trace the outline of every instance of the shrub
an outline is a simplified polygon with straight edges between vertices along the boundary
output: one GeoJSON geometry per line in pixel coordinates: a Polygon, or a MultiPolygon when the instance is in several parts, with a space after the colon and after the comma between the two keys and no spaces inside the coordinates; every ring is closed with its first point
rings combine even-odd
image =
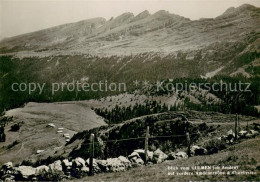
{"type": "Polygon", "coordinates": [[[14,124],[13,126],[12,124],[10,131],[16,132],[17,131],[20,129],[20,124],[14,124]]]}
{"type": "Polygon", "coordinates": [[[62,181],[65,177],[64,173],[59,171],[49,171],[47,172],[41,172],[38,177],[38,180],[41,181],[62,181]]]}
{"type": "Polygon", "coordinates": [[[16,140],[11,144],[6,147],[9,149],[10,149],[16,145],[20,143],[16,140]]]}
{"type": "Polygon", "coordinates": [[[4,132],[4,127],[2,126],[0,126],[0,142],[5,142],[6,138],[6,136],[4,132]]]}
{"type": "Polygon", "coordinates": [[[205,141],[204,148],[206,148],[207,149],[209,154],[211,154],[219,152],[221,150],[225,149],[226,147],[226,143],[224,141],[216,139],[211,139],[213,140],[210,140],[206,142],[205,141]]]}

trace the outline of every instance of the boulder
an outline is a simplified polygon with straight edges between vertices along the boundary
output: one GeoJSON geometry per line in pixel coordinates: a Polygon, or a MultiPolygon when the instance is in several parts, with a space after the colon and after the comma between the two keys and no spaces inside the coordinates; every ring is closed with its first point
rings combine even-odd
{"type": "Polygon", "coordinates": [[[251,130],[244,136],[247,138],[251,138],[256,136],[260,133],[257,132],[259,131],[251,130]]]}
{"type": "Polygon", "coordinates": [[[195,156],[196,155],[206,155],[207,153],[207,149],[206,149],[202,147],[200,147],[196,145],[195,145],[191,147],[191,155],[195,156]]]}
{"type": "Polygon", "coordinates": [[[143,165],[144,163],[144,162],[140,156],[136,151],[132,152],[128,157],[128,158],[132,164],[139,166],[139,165],[143,165]]]}
{"type": "Polygon", "coordinates": [[[89,167],[84,166],[84,167],[81,168],[81,171],[84,173],[89,173],[89,167]]]}
{"type": "Polygon", "coordinates": [[[47,127],[55,128],[54,127],[56,126],[52,123],[48,124],[47,127]]]}
{"type": "Polygon", "coordinates": [[[41,165],[43,166],[39,166],[36,168],[35,175],[38,175],[42,173],[45,173],[49,171],[49,167],[45,165],[41,165]]]}
{"type": "Polygon", "coordinates": [[[12,162],[9,162],[5,163],[2,167],[2,168],[7,169],[11,169],[13,166],[12,162]]]}
{"type": "Polygon", "coordinates": [[[111,172],[114,172],[125,171],[126,169],[125,165],[117,158],[109,158],[108,160],[107,158],[107,163],[109,167],[111,172]]]}
{"type": "Polygon", "coordinates": [[[50,170],[53,171],[62,171],[62,165],[60,160],[58,160],[53,163],[49,165],[50,170]]]}
{"type": "Polygon", "coordinates": [[[85,160],[79,157],[75,158],[72,162],[72,166],[75,168],[81,168],[85,166],[85,160]]]}
{"type": "Polygon", "coordinates": [[[175,154],[176,158],[177,159],[188,158],[188,157],[187,153],[186,153],[182,151],[178,152],[175,154]]]}
{"type": "MultiPolygon", "coordinates": [[[[141,149],[138,149],[133,151],[139,154],[139,156],[143,159],[141,160],[145,160],[145,150],[141,149]]],[[[149,151],[147,151],[148,159],[148,161],[152,161],[153,156],[153,152],[149,151]]]]}
{"type": "Polygon", "coordinates": [[[153,157],[153,161],[156,163],[160,163],[167,159],[168,157],[169,156],[164,153],[159,149],[158,148],[155,152],[154,150],[153,157]]]}
{"type": "Polygon", "coordinates": [[[241,130],[238,135],[241,137],[245,137],[247,133],[247,131],[243,130],[241,130]]]}
{"type": "Polygon", "coordinates": [[[127,157],[130,159],[134,158],[135,157],[140,158],[140,156],[137,152],[133,152],[127,157]]]}
{"type": "Polygon", "coordinates": [[[39,154],[45,151],[43,150],[38,150],[37,149],[36,154],[39,154]]]}
{"type": "Polygon", "coordinates": [[[119,156],[118,158],[121,162],[122,163],[123,163],[126,168],[127,169],[132,167],[131,164],[131,163],[127,158],[123,156],[119,156]]]}
{"type": "Polygon", "coordinates": [[[257,136],[259,133],[260,132],[253,130],[251,130],[248,132],[254,136],[257,136]]]}
{"type": "Polygon", "coordinates": [[[19,172],[22,176],[24,179],[28,179],[30,177],[35,175],[36,173],[36,168],[34,168],[30,166],[18,166],[20,167],[16,167],[15,170],[19,172]]]}
{"type": "Polygon", "coordinates": [[[134,164],[135,164],[139,166],[144,165],[144,161],[140,158],[134,158],[132,159],[133,163],[134,164]]]}
{"type": "Polygon", "coordinates": [[[139,166],[144,164],[144,162],[140,156],[138,155],[139,156],[135,156],[130,159],[129,159],[132,165],[135,166],[139,166]]]}
{"type": "Polygon", "coordinates": [[[109,158],[106,160],[97,160],[98,165],[99,165],[101,170],[105,172],[115,172],[124,171],[128,168],[125,166],[128,166],[129,164],[126,160],[121,157],[119,158],[121,159],[117,158],[109,158]],[[126,164],[127,162],[127,165],[126,164]]]}
{"type": "Polygon", "coordinates": [[[62,162],[62,166],[67,167],[65,168],[72,167],[72,162],[68,162],[70,161],[68,159],[64,159],[62,162]]]}

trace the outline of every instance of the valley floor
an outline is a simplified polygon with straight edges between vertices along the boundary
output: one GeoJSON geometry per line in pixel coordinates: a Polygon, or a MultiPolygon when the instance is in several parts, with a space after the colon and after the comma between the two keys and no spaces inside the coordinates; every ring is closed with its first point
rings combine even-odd
{"type": "Polygon", "coordinates": [[[105,173],[97,174],[91,177],[86,177],[77,181],[114,181],[118,182],[123,181],[174,181],[215,181],[260,181],[260,156],[259,152],[260,146],[260,138],[259,136],[253,139],[246,140],[238,144],[233,145],[226,149],[216,154],[210,155],[201,156],[197,156],[186,159],[182,159],[170,161],[165,161],[164,163],[145,166],[138,167],[125,172],[109,173],[105,173]],[[168,175],[168,167],[170,166],[184,167],[188,166],[192,167],[193,166],[238,166],[238,170],[232,170],[235,171],[252,171],[256,173],[256,175],[226,175],[218,176],[214,175],[210,176],[187,176],[174,176],[168,175]]]}

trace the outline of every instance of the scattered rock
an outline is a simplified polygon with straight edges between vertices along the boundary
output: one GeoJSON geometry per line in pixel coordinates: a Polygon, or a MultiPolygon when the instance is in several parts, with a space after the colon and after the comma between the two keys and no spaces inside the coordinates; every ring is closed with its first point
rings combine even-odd
{"type": "Polygon", "coordinates": [[[180,151],[181,152],[177,152],[176,155],[175,153],[176,159],[188,158],[188,156],[186,152],[180,151]]]}
{"type": "Polygon", "coordinates": [[[167,159],[168,157],[169,156],[164,153],[159,149],[158,148],[155,152],[154,150],[153,157],[153,161],[156,163],[160,163],[167,159]]]}
{"type": "Polygon", "coordinates": [[[127,157],[130,159],[134,158],[135,157],[140,158],[140,156],[137,152],[133,152],[127,157]]]}
{"type": "Polygon", "coordinates": [[[62,134],[63,132],[64,131],[58,130],[57,133],[62,134]]]}
{"type": "Polygon", "coordinates": [[[129,161],[128,163],[125,159],[124,160],[121,156],[119,160],[119,158],[109,158],[106,160],[97,160],[98,165],[99,165],[101,170],[105,172],[115,172],[124,171],[128,168],[125,166],[129,166],[129,161]]]}
{"type": "Polygon", "coordinates": [[[11,169],[13,166],[12,162],[9,162],[5,163],[2,167],[2,168],[7,169],[11,169]]]}
{"type": "Polygon", "coordinates": [[[37,150],[37,152],[35,153],[39,154],[45,151],[43,150],[37,150]]]}
{"type": "Polygon", "coordinates": [[[244,136],[247,138],[252,138],[258,135],[259,134],[258,131],[252,130],[251,130],[244,136]]]}
{"type": "Polygon", "coordinates": [[[81,168],[81,170],[83,173],[87,173],[88,175],[89,171],[89,167],[84,166],[84,167],[81,168]]]}
{"type": "Polygon", "coordinates": [[[138,165],[139,166],[144,165],[144,161],[140,158],[133,158],[132,160],[134,164],[138,165]]]}
{"type": "Polygon", "coordinates": [[[76,168],[81,168],[85,166],[85,160],[79,157],[78,157],[72,161],[72,166],[76,168]]]}
{"type": "Polygon", "coordinates": [[[259,133],[260,132],[253,130],[251,130],[248,132],[254,136],[257,136],[259,133]]]}
{"type": "Polygon", "coordinates": [[[133,153],[129,155],[128,158],[133,165],[134,163],[134,167],[136,164],[137,166],[145,164],[144,163],[144,162],[140,156],[137,152],[131,152],[133,153]]]}
{"type": "Polygon", "coordinates": [[[40,166],[39,166],[36,168],[35,175],[39,175],[39,174],[48,172],[50,168],[48,166],[44,165],[40,166]]]}
{"type": "Polygon", "coordinates": [[[54,127],[56,126],[52,123],[48,124],[47,127],[55,128],[54,127]]]}
{"type": "MultiPolygon", "coordinates": [[[[145,150],[141,149],[137,149],[133,151],[139,154],[139,156],[143,159],[141,160],[145,160],[145,150]]],[[[152,161],[153,157],[153,152],[149,151],[147,151],[148,159],[148,161],[152,161]]]]}
{"type": "Polygon", "coordinates": [[[72,167],[72,162],[68,162],[70,161],[68,159],[64,159],[62,162],[62,166],[67,167],[65,168],[72,167]]]}
{"type": "Polygon", "coordinates": [[[59,159],[58,161],[56,161],[53,163],[49,165],[50,170],[53,171],[62,171],[62,167],[61,162],[59,159]]]}
{"type": "Polygon", "coordinates": [[[131,166],[131,162],[125,157],[123,156],[119,156],[118,158],[121,162],[122,163],[125,165],[126,169],[133,167],[131,166]]]}
{"type": "Polygon", "coordinates": [[[34,176],[36,173],[36,168],[34,168],[30,166],[18,166],[20,167],[16,167],[15,170],[17,170],[20,174],[21,172],[21,174],[24,179],[28,179],[30,176],[34,176]]]}
{"type": "Polygon", "coordinates": [[[238,135],[241,137],[245,137],[247,133],[247,131],[243,130],[241,130],[238,135]]]}

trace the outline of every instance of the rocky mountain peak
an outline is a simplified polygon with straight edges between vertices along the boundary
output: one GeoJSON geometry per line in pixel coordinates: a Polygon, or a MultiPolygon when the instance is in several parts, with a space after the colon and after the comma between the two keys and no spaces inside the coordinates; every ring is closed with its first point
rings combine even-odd
{"type": "Polygon", "coordinates": [[[232,7],[228,8],[223,14],[218,17],[219,18],[227,18],[233,16],[242,15],[240,14],[245,14],[254,10],[257,9],[255,6],[247,4],[244,4],[236,8],[232,7]]]}
{"type": "Polygon", "coordinates": [[[134,17],[134,14],[130,12],[126,12],[128,13],[124,13],[115,18],[114,21],[120,21],[120,22],[129,20],[129,19],[134,17]]]}
{"type": "Polygon", "coordinates": [[[146,10],[142,12],[137,15],[133,18],[131,22],[132,22],[136,21],[141,20],[150,16],[150,14],[148,10],[146,10]]]}
{"type": "Polygon", "coordinates": [[[158,11],[151,16],[157,16],[158,17],[163,16],[167,16],[171,14],[167,11],[165,10],[160,10],[158,11]]]}

